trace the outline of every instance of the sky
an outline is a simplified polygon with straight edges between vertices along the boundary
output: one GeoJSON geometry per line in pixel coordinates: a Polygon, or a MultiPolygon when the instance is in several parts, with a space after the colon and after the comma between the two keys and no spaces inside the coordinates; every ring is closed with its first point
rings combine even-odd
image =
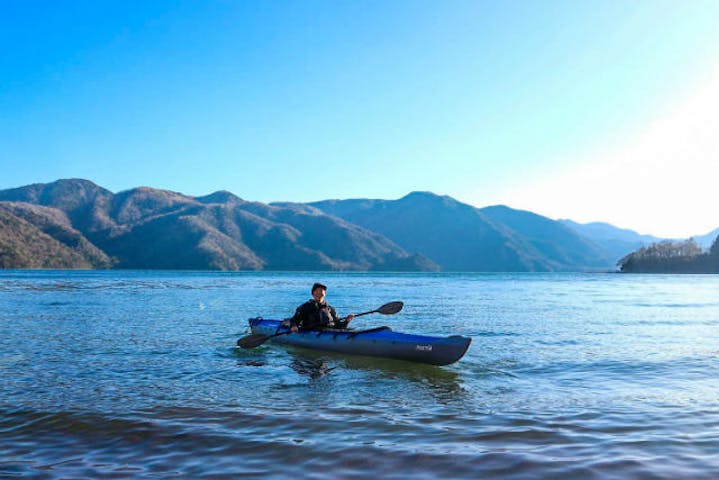
{"type": "Polygon", "coordinates": [[[713,0],[457,1],[344,1],[71,1],[0,0],[0,190],[65,178],[85,178],[115,192],[145,185],[199,196],[226,189],[249,201],[308,201],[336,198],[399,198],[414,190],[431,191],[480,207],[497,204],[581,222],[602,221],[647,234],[676,238],[704,234],[719,226],[714,209],[716,162],[719,156],[719,2],[713,0]]]}

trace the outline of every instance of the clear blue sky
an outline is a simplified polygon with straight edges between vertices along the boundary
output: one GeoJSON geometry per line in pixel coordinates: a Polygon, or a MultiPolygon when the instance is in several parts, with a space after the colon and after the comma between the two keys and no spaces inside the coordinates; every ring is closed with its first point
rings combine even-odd
{"type": "MultiPolygon", "coordinates": [[[[73,177],[86,178],[114,191],[145,185],[201,196],[223,188],[251,201],[309,201],[330,198],[398,198],[413,190],[429,190],[480,206],[501,203],[554,217],[606,221],[649,233],[670,235],[699,234],[719,226],[719,219],[707,218],[713,207],[689,222],[685,210],[703,199],[695,198],[668,218],[666,205],[653,207],[652,196],[671,197],[667,184],[646,193],[639,188],[653,179],[624,183],[615,180],[647,171],[654,136],[670,143],[661,152],[694,145],[695,168],[702,168],[701,158],[717,160],[718,142],[697,147],[691,133],[676,139],[661,132],[682,130],[682,104],[708,105],[715,99],[719,45],[719,2],[715,1],[306,1],[58,1],[0,0],[0,189],[73,177]],[[633,194],[612,202],[598,202],[598,198],[633,190],[633,194]],[[691,99],[693,91],[706,91],[709,99],[691,99]],[[632,210],[627,204],[640,197],[647,201],[632,210]],[[625,162],[638,158],[644,160],[631,168],[625,162]],[[588,188],[577,188],[584,178],[588,188]]],[[[702,135],[719,138],[719,131],[702,135]]]]}

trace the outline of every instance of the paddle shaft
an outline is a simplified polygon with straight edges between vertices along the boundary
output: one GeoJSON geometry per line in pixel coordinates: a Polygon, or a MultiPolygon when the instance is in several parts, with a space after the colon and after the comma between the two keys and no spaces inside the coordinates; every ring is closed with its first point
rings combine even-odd
{"type": "MultiPolygon", "coordinates": [[[[361,316],[370,314],[375,313],[379,313],[379,310],[373,310],[371,311],[365,312],[357,314],[354,315],[353,318],[359,317],[361,316]]],[[[346,320],[347,317],[345,317],[340,320],[346,320]]]]}
{"type": "Polygon", "coordinates": [[[403,307],[403,302],[397,301],[393,301],[395,302],[390,302],[374,310],[361,313],[354,315],[355,318],[361,316],[375,313],[379,313],[384,315],[388,315],[398,313],[403,307]]]}
{"type": "Polygon", "coordinates": [[[294,333],[290,330],[286,331],[285,331],[273,334],[266,337],[263,341],[263,343],[268,340],[275,337],[283,335],[294,333]]]}

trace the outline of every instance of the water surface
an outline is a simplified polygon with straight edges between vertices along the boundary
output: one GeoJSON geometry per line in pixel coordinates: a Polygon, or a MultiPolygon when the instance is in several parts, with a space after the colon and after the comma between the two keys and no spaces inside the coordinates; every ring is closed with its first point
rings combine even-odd
{"type": "Polygon", "coordinates": [[[130,272],[44,272],[2,271],[0,283],[0,477],[55,478],[285,478],[477,478],[491,476],[506,478],[718,478],[719,470],[719,276],[645,276],[602,274],[375,274],[130,272]],[[473,336],[473,345],[460,363],[447,367],[422,366],[403,362],[334,355],[268,344],[255,350],[237,350],[234,342],[245,333],[247,317],[283,318],[308,297],[314,280],[329,284],[328,298],[341,314],[371,310],[391,300],[404,300],[406,309],[393,317],[369,316],[356,319],[357,328],[388,324],[396,330],[424,334],[473,336]]]}

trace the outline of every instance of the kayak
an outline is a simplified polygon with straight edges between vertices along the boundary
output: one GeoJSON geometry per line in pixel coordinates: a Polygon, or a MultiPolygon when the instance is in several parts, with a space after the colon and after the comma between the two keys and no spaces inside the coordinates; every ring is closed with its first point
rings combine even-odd
{"type": "Polygon", "coordinates": [[[364,330],[342,329],[311,330],[289,333],[289,329],[280,326],[281,321],[259,318],[248,319],[253,334],[272,335],[278,333],[288,333],[273,337],[271,341],[281,344],[342,353],[396,359],[435,365],[447,365],[458,361],[466,352],[471,342],[471,338],[457,335],[446,337],[425,336],[396,332],[386,326],[364,330]]]}

